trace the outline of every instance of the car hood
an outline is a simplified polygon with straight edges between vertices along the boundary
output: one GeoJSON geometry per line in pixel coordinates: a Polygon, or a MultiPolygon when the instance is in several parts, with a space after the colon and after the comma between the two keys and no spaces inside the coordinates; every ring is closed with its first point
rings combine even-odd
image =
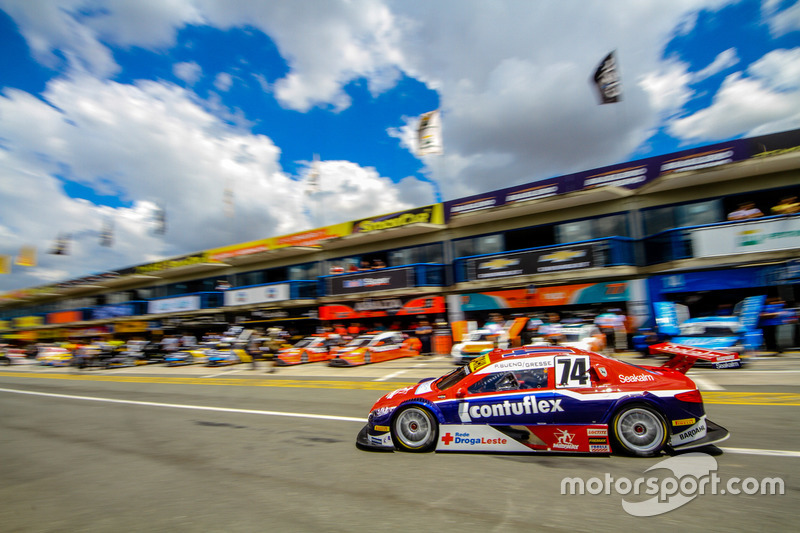
{"type": "Polygon", "coordinates": [[[435,379],[429,379],[416,384],[397,389],[381,397],[374,405],[372,410],[383,407],[390,407],[399,405],[409,399],[414,398],[425,397],[432,392],[431,386],[435,379]]]}

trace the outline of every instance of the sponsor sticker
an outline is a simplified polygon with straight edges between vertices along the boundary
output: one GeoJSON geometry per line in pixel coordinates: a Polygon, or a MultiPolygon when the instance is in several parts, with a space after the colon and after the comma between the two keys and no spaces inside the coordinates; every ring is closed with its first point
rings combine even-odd
{"type": "Polygon", "coordinates": [[[686,419],[681,419],[673,420],[672,423],[673,426],[687,426],[692,425],[696,423],[696,418],[688,418],[686,419]]]}

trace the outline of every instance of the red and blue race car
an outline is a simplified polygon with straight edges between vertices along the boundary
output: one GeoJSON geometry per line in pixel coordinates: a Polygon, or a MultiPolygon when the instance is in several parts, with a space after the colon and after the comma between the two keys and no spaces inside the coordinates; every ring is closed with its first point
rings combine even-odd
{"type": "Polygon", "coordinates": [[[720,442],[728,437],[728,431],[707,419],[700,393],[694,382],[684,374],[697,359],[711,360],[731,354],[694,348],[688,349],[660,346],[661,353],[671,353],[675,356],[661,367],[639,366],[576,348],[528,346],[509,350],[494,350],[440,378],[427,380],[388,393],[375,403],[356,441],[358,448],[418,452],[433,451],[564,452],[609,454],[613,451],[638,456],[653,456],[667,448],[682,450],[720,442]]]}

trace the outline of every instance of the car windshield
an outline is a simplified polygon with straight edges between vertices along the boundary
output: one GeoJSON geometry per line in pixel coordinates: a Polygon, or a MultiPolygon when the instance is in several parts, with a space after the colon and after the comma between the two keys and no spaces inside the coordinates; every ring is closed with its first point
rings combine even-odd
{"type": "Polygon", "coordinates": [[[371,336],[365,336],[361,337],[358,337],[350,341],[346,346],[352,348],[365,346],[375,337],[371,336]]]}
{"type": "Polygon", "coordinates": [[[467,376],[470,372],[468,366],[463,366],[440,378],[434,383],[439,390],[443,391],[450,388],[467,376]]]}
{"type": "Polygon", "coordinates": [[[301,348],[306,347],[313,343],[316,339],[317,338],[311,337],[306,337],[297,342],[294,346],[296,348],[301,348]]]}
{"type": "Polygon", "coordinates": [[[693,323],[687,324],[685,323],[680,326],[680,335],[686,337],[708,337],[735,336],[739,334],[739,326],[736,324],[713,324],[693,323]]]}
{"type": "Polygon", "coordinates": [[[473,331],[466,334],[465,339],[467,341],[483,341],[490,340],[489,338],[491,334],[485,331],[473,331]]]}

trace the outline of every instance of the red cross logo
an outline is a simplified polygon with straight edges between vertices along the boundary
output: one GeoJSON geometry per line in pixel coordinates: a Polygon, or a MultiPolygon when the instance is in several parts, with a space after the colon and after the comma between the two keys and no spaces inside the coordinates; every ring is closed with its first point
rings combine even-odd
{"type": "Polygon", "coordinates": [[[454,437],[448,432],[442,437],[442,441],[445,445],[449,445],[454,439],[454,437]]]}

